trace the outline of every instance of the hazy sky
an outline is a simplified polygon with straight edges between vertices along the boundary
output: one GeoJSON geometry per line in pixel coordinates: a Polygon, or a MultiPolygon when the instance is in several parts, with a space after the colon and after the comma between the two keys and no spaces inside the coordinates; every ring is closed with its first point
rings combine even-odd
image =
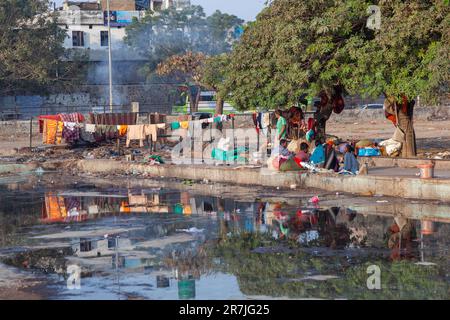
{"type": "Polygon", "coordinates": [[[257,14],[263,9],[265,0],[191,0],[192,4],[197,4],[202,6],[205,10],[208,15],[218,9],[223,12],[236,15],[241,18],[247,20],[255,20],[257,14]]]}
{"type": "MultiPolygon", "coordinates": [[[[205,10],[208,15],[212,13],[216,10],[220,10],[223,12],[236,15],[241,18],[245,20],[255,20],[257,14],[261,11],[264,5],[265,0],[191,0],[192,4],[201,5],[205,10]]],[[[58,6],[64,1],[62,0],[55,0],[58,6]]]]}

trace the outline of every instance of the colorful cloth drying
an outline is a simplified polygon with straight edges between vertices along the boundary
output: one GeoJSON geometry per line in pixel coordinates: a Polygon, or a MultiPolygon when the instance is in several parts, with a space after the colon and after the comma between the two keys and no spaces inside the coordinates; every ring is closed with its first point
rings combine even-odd
{"type": "Polygon", "coordinates": [[[144,125],[144,135],[147,136],[151,137],[152,141],[155,142],[156,142],[158,137],[157,132],[157,125],[155,124],[147,124],[149,125],[144,125]]]}
{"type": "Polygon", "coordinates": [[[180,127],[183,129],[188,129],[189,127],[189,121],[183,121],[181,122],[180,123],[180,127]]]}
{"type": "Polygon", "coordinates": [[[128,126],[127,137],[126,143],[126,147],[129,147],[131,140],[139,140],[139,144],[141,148],[142,147],[144,146],[143,142],[145,138],[145,136],[144,125],[130,125],[132,126],[128,126]]]}

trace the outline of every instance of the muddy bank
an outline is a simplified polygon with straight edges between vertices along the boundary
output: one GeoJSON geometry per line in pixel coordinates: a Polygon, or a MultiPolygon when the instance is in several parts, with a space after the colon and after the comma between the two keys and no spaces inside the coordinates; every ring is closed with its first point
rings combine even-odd
{"type": "Polygon", "coordinates": [[[46,293],[44,282],[39,278],[8,266],[0,262],[0,300],[41,300],[46,298],[46,293]]]}

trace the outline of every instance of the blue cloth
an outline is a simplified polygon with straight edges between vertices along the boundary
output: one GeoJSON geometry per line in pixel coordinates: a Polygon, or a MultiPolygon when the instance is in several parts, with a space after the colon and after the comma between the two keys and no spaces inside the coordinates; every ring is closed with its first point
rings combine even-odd
{"type": "Polygon", "coordinates": [[[379,156],[381,155],[381,153],[379,149],[373,148],[363,148],[358,150],[358,156],[364,157],[379,156]]]}
{"type": "Polygon", "coordinates": [[[311,142],[314,137],[314,132],[312,129],[310,130],[306,133],[306,138],[308,142],[311,142]]]}
{"type": "Polygon", "coordinates": [[[287,157],[292,156],[292,154],[288,149],[283,147],[284,146],[280,146],[279,151],[280,155],[287,157]]]}
{"type": "Polygon", "coordinates": [[[325,162],[325,150],[323,146],[324,145],[318,145],[314,150],[310,158],[310,162],[311,162],[314,164],[320,164],[324,162],[325,162]]]}
{"type": "Polygon", "coordinates": [[[354,154],[349,152],[346,152],[344,158],[344,170],[351,172],[354,174],[358,171],[359,171],[359,164],[354,154]]]}

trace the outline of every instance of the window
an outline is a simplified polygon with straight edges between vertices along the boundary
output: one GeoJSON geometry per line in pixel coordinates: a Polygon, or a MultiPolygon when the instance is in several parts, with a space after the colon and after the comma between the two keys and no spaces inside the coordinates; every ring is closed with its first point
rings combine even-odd
{"type": "Polygon", "coordinates": [[[84,47],[84,33],[81,31],[72,31],[72,35],[73,47],[84,47]]]}
{"type": "Polygon", "coordinates": [[[83,252],[88,252],[92,250],[93,250],[93,246],[91,241],[88,241],[84,240],[80,242],[80,251],[83,252]]]}
{"type": "Polygon", "coordinates": [[[101,45],[103,47],[108,46],[108,31],[100,31],[101,45]]]}
{"type": "Polygon", "coordinates": [[[115,248],[116,248],[116,238],[108,238],[108,249],[115,248]]]}

